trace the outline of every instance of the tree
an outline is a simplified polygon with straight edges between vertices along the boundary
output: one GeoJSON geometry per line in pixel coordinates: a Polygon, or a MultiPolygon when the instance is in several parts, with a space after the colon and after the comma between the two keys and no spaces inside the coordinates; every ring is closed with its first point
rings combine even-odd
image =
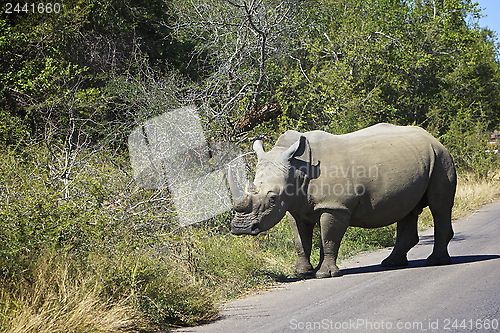
{"type": "Polygon", "coordinates": [[[279,93],[287,101],[282,103],[284,112],[300,120],[305,128],[320,128],[337,133],[352,131],[382,121],[405,125],[414,124],[436,129],[437,133],[445,133],[452,116],[465,107],[479,118],[482,113],[495,127],[499,122],[500,109],[498,103],[498,63],[495,58],[496,48],[490,33],[468,22],[468,17],[479,17],[479,8],[469,0],[439,2],[435,1],[392,1],[380,0],[366,1],[348,0],[341,3],[334,1],[324,1],[320,6],[314,7],[314,24],[307,25],[301,38],[301,46],[293,55],[299,62],[286,64],[288,73],[278,89],[279,93]]]}
{"type": "Polygon", "coordinates": [[[251,130],[257,123],[276,117],[281,113],[276,94],[276,88],[284,74],[280,67],[281,63],[287,58],[298,43],[300,28],[304,22],[305,10],[309,3],[298,1],[275,0],[271,1],[227,0],[210,1],[206,0],[174,1],[174,13],[178,22],[173,26],[176,37],[183,40],[189,39],[195,42],[196,46],[193,58],[203,70],[204,74],[199,101],[207,110],[206,116],[209,123],[217,123],[217,135],[230,137],[251,130]]]}

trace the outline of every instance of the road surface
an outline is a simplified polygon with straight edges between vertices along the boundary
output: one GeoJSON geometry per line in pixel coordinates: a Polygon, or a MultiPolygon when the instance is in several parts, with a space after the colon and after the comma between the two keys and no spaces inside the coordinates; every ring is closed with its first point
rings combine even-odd
{"type": "Polygon", "coordinates": [[[450,265],[435,267],[425,267],[425,258],[432,252],[433,230],[427,230],[420,233],[420,243],[408,253],[409,266],[405,268],[389,269],[380,267],[380,261],[390,254],[390,248],[360,255],[339,265],[344,275],[338,278],[312,279],[286,283],[272,290],[239,299],[225,305],[220,319],[203,326],[179,329],[176,333],[197,332],[201,333],[238,332],[453,332],[500,332],[500,202],[495,202],[454,223],[455,236],[448,247],[452,260],[450,265]]]}

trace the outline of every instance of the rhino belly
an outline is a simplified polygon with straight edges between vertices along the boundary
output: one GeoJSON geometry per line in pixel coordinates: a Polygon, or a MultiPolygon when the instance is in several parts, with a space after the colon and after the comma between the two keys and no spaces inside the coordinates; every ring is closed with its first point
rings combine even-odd
{"type": "Polygon", "coordinates": [[[371,192],[360,198],[357,204],[352,210],[351,221],[350,225],[359,227],[374,228],[389,225],[400,220],[409,214],[418,207],[423,205],[423,199],[426,188],[425,184],[414,183],[403,189],[384,192],[376,191],[371,192]]]}
{"type": "Polygon", "coordinates": [[[351,225],[360,227],[373,228],[389,225],[401,219],[421,205],[430,180],[432,164],[432,149],[427,144],[414,145],[405,140],[398,140],[399,144],[392,141],[366,147],[361,155],[355,156],[348,154],[344,164],[337,168],[331,168],[336,165],[334,160],[323,159],[324,162],[329,162],[329,169],[324,168],[320,177],[311,182],[323,190],[315,198],[319,207],[333,209],[339,208],[351,211],[351,225]],[[371,150],[375,154],[366,154],[371,150]],[[335,172],[340,168],[343,172],[335,172]]]}
{"type": "Polygon", "coordinates": [[[351,218],[351,225],[370,228],[386,226],[400,220],[417,208],[424,206],[424,198],[429,182],[429,174],[425,167],[421,172],[409,173],[405,170],[386,175],[365,184],[365,194],[351,199],[353,204],[350,208],[352,213],[351,218]]]}

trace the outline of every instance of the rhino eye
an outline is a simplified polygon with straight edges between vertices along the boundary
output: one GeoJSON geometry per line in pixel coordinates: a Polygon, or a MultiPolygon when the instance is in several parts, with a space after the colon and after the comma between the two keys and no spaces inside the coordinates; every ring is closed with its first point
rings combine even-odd
{"type": "Polygon", "coordinates": [[[271,203],[275,203],[277,196],[277,194],[275,193],[270,193],[268,194],[269,200],[271,203]]]}

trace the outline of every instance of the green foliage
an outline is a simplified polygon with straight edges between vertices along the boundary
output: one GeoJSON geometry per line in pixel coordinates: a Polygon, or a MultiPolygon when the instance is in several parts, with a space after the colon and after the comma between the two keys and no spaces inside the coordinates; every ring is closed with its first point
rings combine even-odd
{"type": "Polygon", "coordinates": [[[162,73],[174,65],[186,75],[198,75],[195,71],[186,69],[190,43],[180,43],[171,38],[165,38],[168,34],[168,3],[160,0],[140,3],[93,0],[65,1],[60,14],[16,13],[0,17],[0,117],[9,128],[0,127],[0,142],[11,145],[34,140],[67,140],[76,127],[93,141],[109,138],[103,123],[121,121],[119,110],[115,110],[103,97],[109,82],[113,82],[115,74],[134,75],[141,71],[141,65],[144,59],[162,73]]]}
{"type": "Polygon", "coordinates": [[[313,24],[305,25],[302,46],[285,66],[287,72],[277,88],[286,116],[295,119],[297,127],[324,129],[340,134],[365,127],[378,122],[431,126],[437,112],[441,120],[440,133],[446,133],[452,115],[481,101],[483,115],[491,121],[489,130],[499,123],[499,67],[495,57],[498,50],[491,32],[468,23],[467,12],[476,17],[480,14],[477,6],[469,1],[456,1],[441,3],[414,1],[410,2],[374,0],[366,2],[351,0],[341,4],[333,1],[327,1],[311,8],[315,12],[313,24]]]}
{"type": "Polygon", "coordinates": [[[356,228],[354,227],[348,228],[341,245],[340,256],[344,258],[350,257],[356,254],[360,251],[364,251],[393,246],[395,242],[396,225],[394,224],[386,227],[371,229],[356,228]]]}
{"type": "Polygon", "coordinates": [[[448,132],[441,139],[454,158],[455,164],[460,174],[469,173],[473,173],[479,178],[485,178],[490,176],[491,171],[498,169],[498,158],[493,151],[488,151],[488,140],[487,122],[483,119],[476,119],[469,113],[459,112],[450,123],[448,132]]]}
{"type": "MultiPolygon", "coordinates": [[[[177,229],[171,215],[163,212],[169,206],[167,197],[160,206],[147,201],[158,193],[138,188],[124,189],[128,175],[120,169],[119,160],[108,151],[93,152],[91,156],[81,155],[77,163],[81,165],[79,171],[68,173],[69,181],[52,176],[55,166],[47,149],[33,146],[31,151],[26,150],[22,157],[10,151],[3,152],[0,161],[0,217],[3,221],[0,225],[0,304],[4,305],[4,328],[18,321],[16,306],[43,309],[61,306],[65,309],[73,309],[74,303],[70,305],[47,303],[33,304],[27,301],[36,290],[43,299],[58,292],[59,279],[83,280],[86,284],[74,287],[97,301],[110,306],[100,309],[105,312],[120,304],[127,307],[126,313],[142,320],[133,327],[164,328],[174,325],[192,325],[212,319],[217,316],[220,299],[233,297],[248,288],[271,282],[273,277],[281,275],[287,264],[266,261],[263,254],[275,247],[259,248],[265,240],[237,237],[217,231],[224,222],[218,219],[204,225],[177,229]],[[51,275],[38,276],[41,263],[48,255],[57,267],[69,260],[68,274],[58,271],[51,275]],[[28,295],[19,296],[22,289],[29,291],[28,295]]],[[[83,302],[79,295],[69,302],[83,302]]],[[[32,316],[21,311],[28,319],[32,316]]]]}
{"type": "MultiPolygon", "coordinates": [[[[84,251],[92,246],[94,240],[100,237],[100,231],[109,227],[107,219],[99,212],[102,187],[98,185],[100,179],[75,179],[73,184],[58,183],[50,178],[50,174],[43,168],[47,165],[39,164],[39,160],[27,155],[23,159],[10,152],[2,154],[0,165],[0,179],[1,189],[0,214],[2,222],[0,226],[0,263],[2,274],[10,275],[18,273],[23,267],[15,267],[19,263],[12,258],[27,256],[33,252],[37,253],[48,246],[68,247],[84,251]],[[68,197],[71,192],[75,197],[68,197]],[[77,193],[74,187],[79,187],[77,193]]],[[[35,157],[44,156],[39,151],[35,157]]],[[[84,177],[83,172],[79,177],[84,177]]]]}

